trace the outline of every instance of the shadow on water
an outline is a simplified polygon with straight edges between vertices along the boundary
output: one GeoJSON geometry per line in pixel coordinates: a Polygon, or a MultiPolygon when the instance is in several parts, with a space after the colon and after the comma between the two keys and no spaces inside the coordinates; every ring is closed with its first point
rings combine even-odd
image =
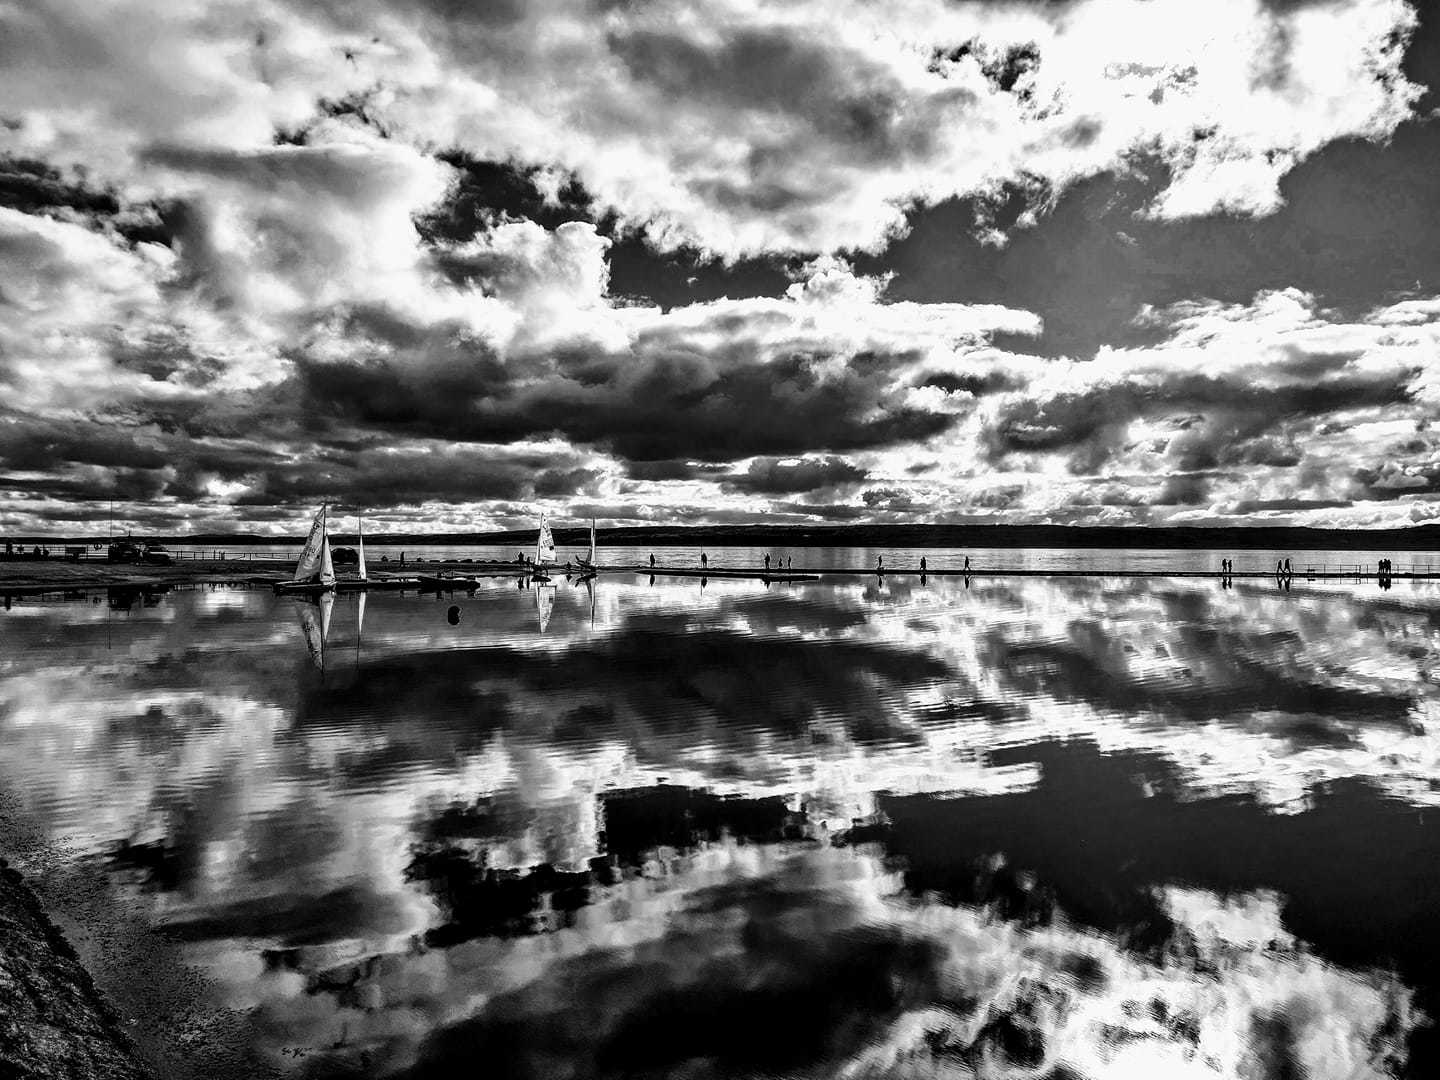
{"type": "Polygon", "coordinates": [[[198,1008],[237,1017],[246,1055],[307,1076],[516,1076],[986,1076],[1210,1075],[1345,1077],[1433,1074],[1440,943],[1427,915],[1440,873],[1440,757],[1433,750],[1440,595],[1406,583],[1382,590],[1096,579],[883,579],[766,589],[763,583],[645,576],[528,589],[498,578],[448,602],[390,592],[313,604],[238,590],[175,592],[111,621],[110,606],[21,601],[5,626],[15,650],[0,669],[0,780],[75,867],[90,866],[204,978],[198,1008]]]}

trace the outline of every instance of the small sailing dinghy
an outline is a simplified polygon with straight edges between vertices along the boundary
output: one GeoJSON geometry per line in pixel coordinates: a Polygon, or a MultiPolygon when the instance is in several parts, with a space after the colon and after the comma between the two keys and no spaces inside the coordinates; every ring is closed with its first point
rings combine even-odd
{"type": "Polygon", "coordinates": [[[547,516],[542,516],[537,542],[535,559],[532,565],[532,579],[539,581],[551,580],[548,571],[559,568],[557,550],[553,534],[547,516]]]}
{"type": "Polygon", "coordinates": [[[292,581],[275,584],[275,591],[285,593],[310,593],[329,592],[335,590],[336,580],[328,535],[327,522],[328,504],[324,504],[316,514],[299,559],[292,581]]]}
{"type": "Polygon", "coordinates": [[[594,519],[592,517],[590,529],[589,550],[587,555],[580,555],[576,557],[577,568],[576,581],[584,581],[594,577],[599,572],[595,563],[596,555],[596,535],[594,519]]]}
{"type": "Polygon", "coordinates": [[[337,589],[341,591],[351,591],[362,592],[370,587],[365,552],[363,529],[363,515],[357,514],[357,563],[354,575],[345,577],[337,582],[337,589]]]}

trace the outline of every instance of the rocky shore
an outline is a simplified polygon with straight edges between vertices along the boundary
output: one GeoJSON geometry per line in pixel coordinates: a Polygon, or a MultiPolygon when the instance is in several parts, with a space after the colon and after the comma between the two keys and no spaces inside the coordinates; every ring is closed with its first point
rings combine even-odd
{"type": "Polygon", "coordinates": [[[17,1080],[147,1080],[150,1076],[125,1033],[123,1022],[101,996],[72,948],[47,916],[19,873],[0,859],[0,1076],[17,1080]]]}

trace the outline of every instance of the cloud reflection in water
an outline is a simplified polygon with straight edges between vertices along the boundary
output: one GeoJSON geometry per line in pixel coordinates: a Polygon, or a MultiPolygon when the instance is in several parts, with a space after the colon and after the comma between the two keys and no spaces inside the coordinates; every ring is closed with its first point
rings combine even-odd
{"type": "Polygon", "coordinates": [[[0,661],[0,777],[38,827],[89,857],[209,975],[216,1004],[247,1011],[254,1041],[278,1066],[443,1075],[479,1054],[514,1075],[1248,1075],[1375,1076],[1427,1046],[1407,984],[1430,1002],[1425,964],[1440,956],[1420,917],[1438,838],[1416,808],[1434,804],[1440,771],[1431,725],[1440,605],[1423,589],[1384,595],[1083,579],[822,585],[767,593],[754,584],[601,579],[594,596],[561,587],[541,629],[533,599],[504,580],[483,588],[452,626],[435,600],[377,593],[358,640],[351,600],[336,602],[323,672],[312,667],[289,605],[257,592],[180,592],[120,617],[101,604],[22,604],[4,617],[9,649],[0,661]]]}

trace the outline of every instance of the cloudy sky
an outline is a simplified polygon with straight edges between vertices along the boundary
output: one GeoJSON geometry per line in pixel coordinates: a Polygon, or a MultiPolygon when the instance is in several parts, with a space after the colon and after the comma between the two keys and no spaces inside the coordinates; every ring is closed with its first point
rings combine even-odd
{"type": "Polygon", "coordinates": [[[370,512],[376,528],[495,528],[530,523],[537,511],[610,523],[879,521],[1400,525],[1440,520],[1440,434],[1429,422],[1440,396],[1440,18],[1404,0],[579,0],[0,0],[0,531],[94,531],[110,513],[140,529],[293,531],[321,500],[370,512]]]}

